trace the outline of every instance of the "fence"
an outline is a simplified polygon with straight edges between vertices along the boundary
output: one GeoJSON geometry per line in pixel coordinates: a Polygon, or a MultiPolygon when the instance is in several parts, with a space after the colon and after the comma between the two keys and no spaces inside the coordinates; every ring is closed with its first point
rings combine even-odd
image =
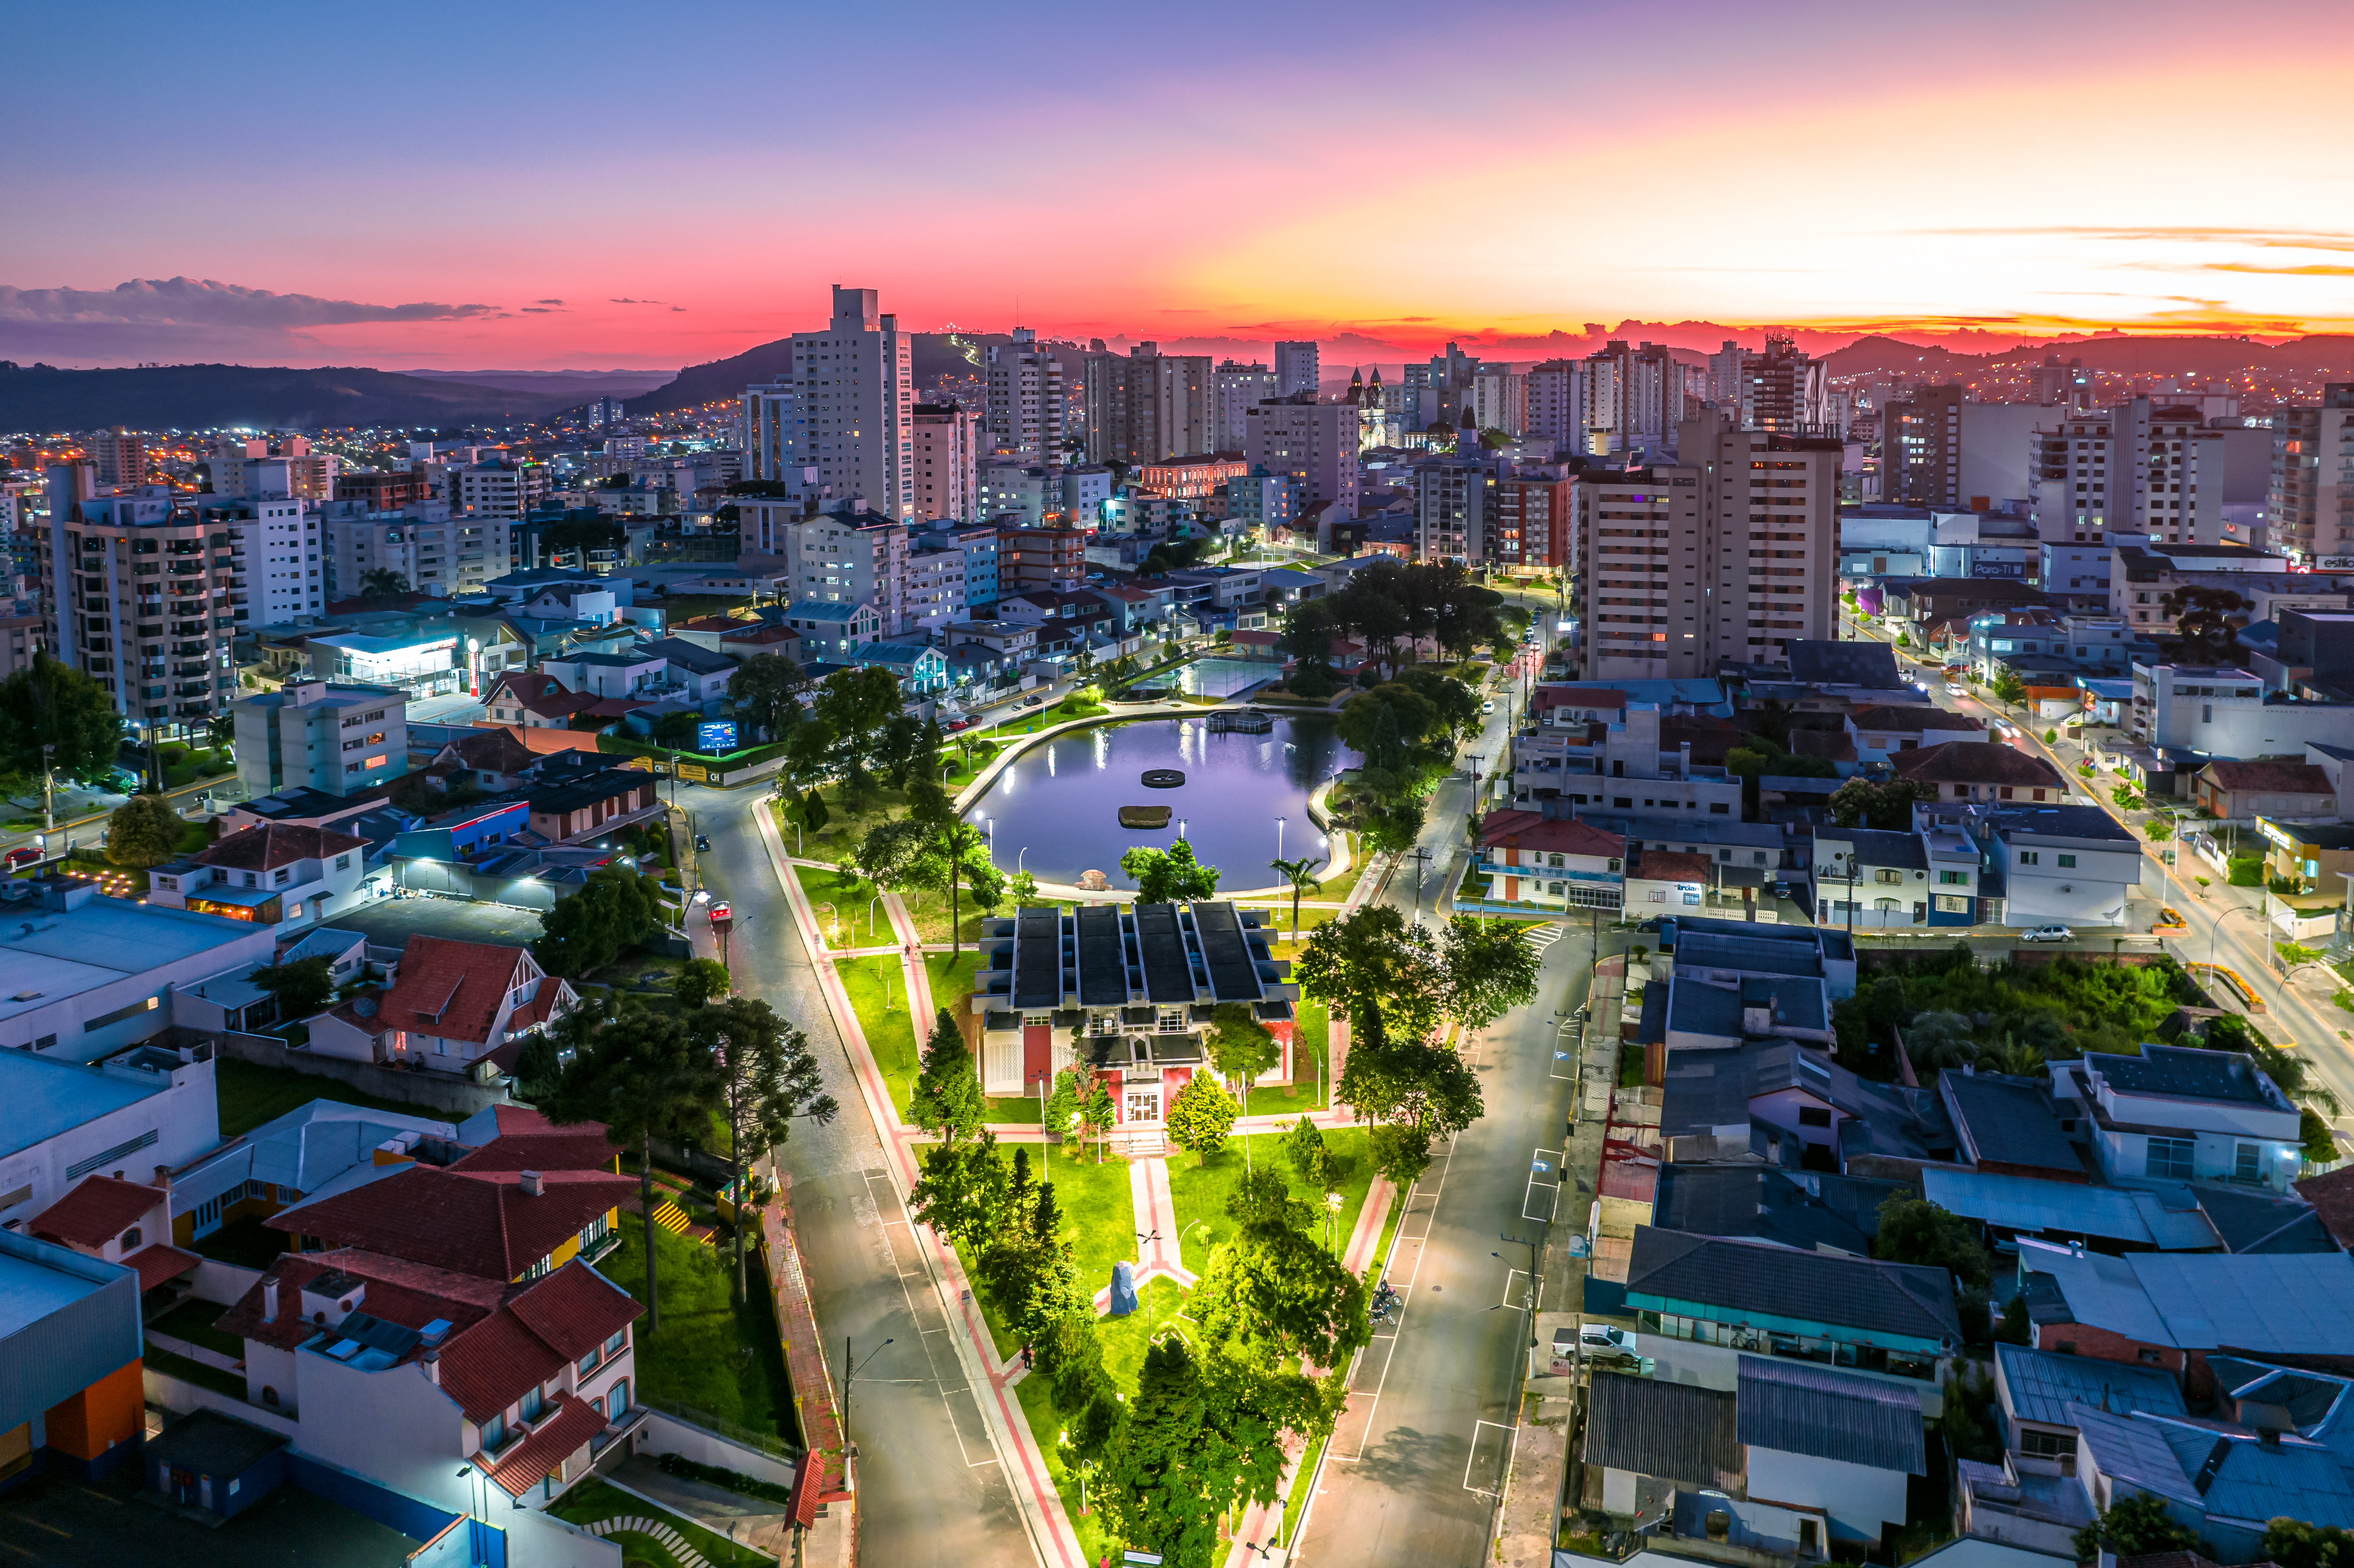
{"type": "Polygon", "coordinates": [[[221,1056],[334,1080],[374,1096],[433,1109],[458,1119],[508,1099],[504,1088],[446,1075],[392,1070],[376,1065],[293,1049],[274,1037],[226,1032],[214,1037],[221,1056]]]}

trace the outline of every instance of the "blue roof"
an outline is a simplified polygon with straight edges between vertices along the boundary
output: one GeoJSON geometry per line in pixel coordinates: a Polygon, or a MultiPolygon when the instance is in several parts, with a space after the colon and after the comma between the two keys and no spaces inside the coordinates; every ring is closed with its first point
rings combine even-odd
{"type": "Polygon", "coordinates": [[[789,619],[850,622],[863,604],[827,601],[795,600],[787,611],[789,619]]]}
{"type": "Polygon", "coordinates": [[[2183,1414],[2188,1409],[2173,1375],[2162,1370],[1997,1343],[1998,1370],[2012,1412],[2019,1418],[2048,1425],[2073,1427],[2075,1407],[2091,1406],[2123,1414],[2139,1409],[2165,1414],[2183,1414]]]}
{"type": "Polygon", "coordinates": [[[10,1114],[0,1126],[0,1155],[16,1153],[164,1090],[167,1082],[145,1084],[105,1073],[101,1068],[49,1059],[21,1051],[0,1051],[0,1103],[8,1106],[10,1114]]]}
{"type": "MultiPolygon", "coordinates": [[[[2150,1245],[2157,1240],[2134,1192],[2009,1173],[1930,1168],[1922,1171],[1925,1195],[1933,1202],[1951,1213],[2009,1230],[2031,1234],[2048,1231],[2150,1245]]],[[[2211,1231],[2204,1245],[2215,1245],[2211,1231]]]]}

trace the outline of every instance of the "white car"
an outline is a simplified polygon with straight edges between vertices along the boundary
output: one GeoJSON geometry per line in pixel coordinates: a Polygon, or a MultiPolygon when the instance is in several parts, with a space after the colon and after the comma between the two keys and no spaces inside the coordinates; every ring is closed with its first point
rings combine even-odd
{"type": "Polygon", "coordinates": [[[1587,1361],[1605,1362],[1632,1362],[1640,1359],[1632,1335],[1623,1330],[1597,1324],[1581,1325],[1578,1342],[1580,1351],[1587,1361]]]}
{"type": "Polygon", "coordinates": [[[2019,940],[2025,942],[2063,942],[2074,940],[2073,931],[2063,925],[2053,924],[2027,929],[2021,932],[2019,940]]]}
{"type": "Polygon", "coordinates": [[[1963,696],[1967,694],[1965,688],[1952,682],[1946,682],[1944,688],[1947,694],[1957,697],[1963,696]]]}
{"type": "Polygon", "coordinates": [[[1490,714],[1494,711],[1495,705],[1493,700],[1483,701],[1481,711],[1484,714],[1490,714]]]}

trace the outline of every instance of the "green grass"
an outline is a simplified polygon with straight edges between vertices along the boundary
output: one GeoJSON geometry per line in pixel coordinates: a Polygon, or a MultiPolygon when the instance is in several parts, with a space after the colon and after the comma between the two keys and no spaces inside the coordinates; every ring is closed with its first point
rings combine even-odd
{"type": "Polygon", "coordinates": [[[898,956],[888,955],[870,958],[836,959],[835,966],[866,1040],[869,1051],[884,1077],[896,1112],[903,1123],[908,1118],[911,1089],[920,1066],[918,1048],[907,1011],[907,1001],[898,956]]]}
{"type": "MultiPolygon", "coordinates": [[[[567,1521],[582,1526],[614,1518],[659,1518],[706,1560],[722,1563],[763,1563],[774,1561],[748,1546],[737,1545],[685,1517],[592,1478],[564,1494],[547,1511],[567,1521]]],[[[623,1545],[627,1560],[672,1565],[677,1561],[653,1538],[633,1531],[621,1531],[605,1537],[623,1545]]]]}
{"type": "MultiPolygon", "coordinates": [[[[1006,1322],[995,1305],[976,1283],[973,1287],[973,1298],[980,1308],[996,1355],[1001,1363],[1009,1359],[1020,1349],[1021,1341],[1006,1322]]],[[[976,1259],[967,1245],[960,1241],[953,1244],[967,1281],[977,1281],[976,1259]]]]}
{"type": "Polygon", "coordinates": [[[963,1011],[963,999],[970,994],[983,962],[981,953],[969,949],[961,955],[929,953],[923,955],[935,1008],[946,1007],[958,1012],[963,1011]]]}
{"type": "MultiPolygon", "coordinates": [[[[1204,1272],[1214,1249],[1233,1236],[1235,1227],[1225,1210],[1246,1167],[1242,1140],[1236,1138],[1202,1165],[1186,1156],[1173,1153],[1170,1159],[1170,1182],[1187,1267],[1204,1272]]],[[[1373,1173],[1366,1150],[1366,1131],[1360,1128],[1325,1129],[1323,1139],[1335,1161],[1337,1185],[1344,1199],[1334,1234],[1336,1250],[1344,1250],[1368,1192],[1373,1173]]],[[[1250,1160],[1253,1168],[1272,1168],[1285,1172],[1295,1195],[1322,1207],[1322,1197],[1291,1173],[1277,1135],[1260,1134],[1251,1139],[1250,1160]]]]}
{"type": "Polygon", "coordinates": [[[186,1359],[147,1343],[143,1350],[143,1363],[146,1367],[243,1402],[248,1397],[244,1375],[186,1359]]]}
{"type": "MultiPolygon", "coordinates": [[[[730,1302],[732,1259],[719,1250],[654,1227],[661,1311],[660,1327],[650,1333],[642,1318],[635,1333],[639,1384],[652,1397],[686,1404],[759,1433],[775,1435],[790,1444],[800,1442],[789,1377],[758,1251],[750,1253],[748,1298],[740,1308],[730,1302]]],[[[645,1282],[644,1224],[641,1216],[625,1213],[620,1217],[621,1245],[598,1266],[606,1278],[643,1301],[645,1282]]]]}
{"type": "Polygon", "coordinates": [[[242,1361],[246,1350],[242,1339],[215,1328],[216,1321],[227,1308],[222,1304],[192,1298],[147,1323],[147,1329],[242,1361]]]}
{"type": "MultiPolygon", "coordinates": [[[[901,895],[922,942],[928,945],[951,941],[949,900],[934,889],[903,889],[901,895]]],[[[969,895],[960,895],[957,926],[964,942],[970,944],[980,938],[984,920],[993,917],[975,906],[969,895]]],[[[1000,903],[999,913],[1008,912],[1009,906],[1000,903]]],[[[887,931],[882,939],[890,940],[887,931]]]]}
{"type": "Polygon", "coordinates": [[[1044,1464],[1062,1500],[1070,1524],[1080,1544],[1082,1562],[1093,1563],[1115,1556],[1122,1547],[1104,1531],[1099,1514],[1081,1514],[1079,1482],[1064,1463],[1057,1438],[1062,1423],[1053,1405],[1048,1380],[1034,1376],[1023,1378],[1013,1389],[1043,1457],[1044,1464]]]}
{"type": "MultiPolygon", "coordinates": [[[[890,926],[868,884],[833,870],[800,865],[792,868],[829,946],[847,948],[890,944],[894,940],[890,926]],[[869,929],[870,908],[873,921],[872,934],[869,929]]],[[[791,831],[787,826],[787,843],[790,843],[791,831]]]]}
{"type": "Polygon", "coordinates": [[[428,1107],[369,1096],[331,1078],[216,1056],[215,1065],[220,1132],[224,1138],[239,1135],[318,1098],[408,1115],[444,1119],[440,1113],[428,1107]]]}
{"type": "Polygon", "coordinates": [[[1307,1504],[1315,1478],[1316,1469],[1329,1437],[1317,1437],[1303,1452],[1286,1502],[1280,1537],[1281,1543],[1293,1542],[1299,1518],[1307,1504]]]}
{"type": "Polygon", "coordinates": [[[1113,1264],[1139,1256],[1129,1168],[1125,1160],[1108,1157],[1098,1166],[1090,1152],[1071,1160],[1058,1150],[1044,1164],[1041,1173],[1055,1183],[1066,1234],[1072,1238],[1075,1267],[1082,1285],[1091,1292],[1109,1284],[1113,1264]]]}

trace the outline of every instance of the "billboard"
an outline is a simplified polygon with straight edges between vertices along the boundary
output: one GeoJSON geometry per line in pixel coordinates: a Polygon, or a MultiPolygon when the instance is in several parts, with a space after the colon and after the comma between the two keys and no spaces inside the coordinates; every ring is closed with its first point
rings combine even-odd
{"type": "Polygon", "coordinates": [[[697,723],[696,751],[705,755],[723,755],[737,750],[737,724],[731,720],[705,720],[697,723]]]}

